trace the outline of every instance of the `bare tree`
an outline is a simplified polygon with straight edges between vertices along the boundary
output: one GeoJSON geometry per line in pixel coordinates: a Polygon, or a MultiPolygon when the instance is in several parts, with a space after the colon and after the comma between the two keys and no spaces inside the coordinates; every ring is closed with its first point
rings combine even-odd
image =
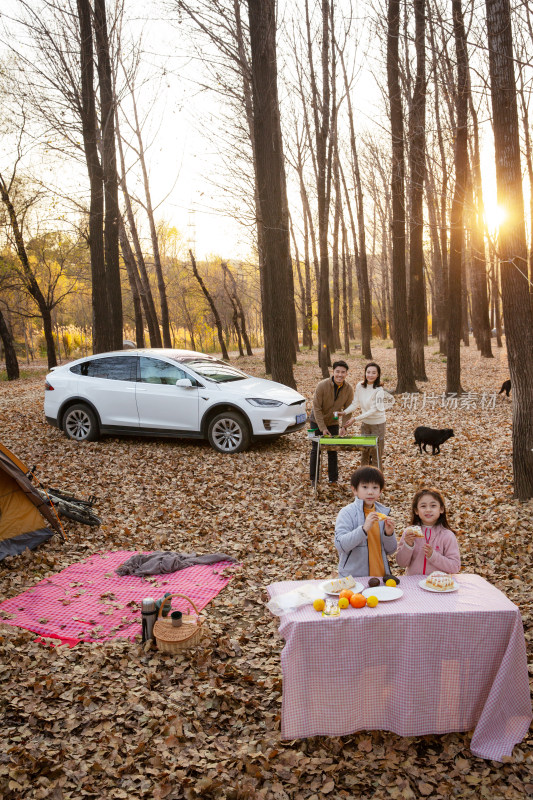
{"type": "Polygon", "coordinates": [[[511,15],[509,0],[486,0],[491,92],[494,134],[498,202],[508,213],[499,230],[499,249],[501,260],[502,300],[510,374],[513,387],[513,459],[514,495],[523,500],[533,497],[533,315],[527,288],[527,250],[525,232],[518,118],[512,39],[511,15]]]}
{"type": "Polygon", "coordinates": [[[7,212],[16,250],[21,267],[21,274],[27,290],[37,305],[43,322],[43,328],[47,350],[48,368],[57,367],[57,359],[52,326],[51,310],[59,301],[45,297],[31,267],[19,219],[12,200],[11,193],[13,185],[14,175],[8,184],[0,173],[0,196],[7,212]]]}
{"type": "Polygon", "coordinates": [[[447,346],[447,393],[462,393],[460,377],[460,347],[462,308],[462,265],[464,238],[464,229],[463,216],[468,169],[468,80],[466,38],[461,0],[452,0],[453,23],[457,62],[456,118],[455,143],[455,183],[450,222],[450,248],[448,294],[449,300],[447,346]]]}
{"type": "MultiPolygon", "coordinates": [[[[361,332],[361,345],[362,353],[368,360],[372,358],[371,346],[372,326],[371,296],[368,275],[368,264],[366,246],[365,217],[363,195],[363,190],[355,132],[354,116],[351,98],[352,82],[348,77],[344,52],[337,43],[343,77],[348,116],[350,149],[353,182],[356,195],[355,200],[356,207],[358,242],[358,264],[357,269],[360,306],[361,332]]],[[[347,201],[349,196],[345,186],[347,201]]],[[[352,225],[355,242],[355,230],[352,225]]]]}
{"type": "Polygon", "coordinates": [[[124,78],[129,91],[129,98],[134,116],[127,118],[137,142],[135,147],[130,141],[129,146],[135,153],[141,169],[144,192],[144,200],[137,200],[144,208],[148,219],[159,297],[161,316],[161,327],[163,335],[163,347],[172,347],[171,338],[169,312],[166,285],[160,256],[156,225],[147,166],[145,146],[143,139],[141,124],[138,111],[134,78],[123,66],[124,78]]]}
{"type": "Polygon", "coordinates": [[[404,128],[402,99],[399,76],[399,52],[400,0],[388,0],[387,57],[387,75],[389,96],[392,144],[392,168],[391,187],[392,209],[392,265],[393,287],[394,337],[396,350],[397,380],[396,393],[410,393],[418,391],[415,382],[408,325],[406,286],[406,271],[405,254],[406,244],[405,221],[405,172],[404,149],[404,128]]]}
{"type": "MultiPolygon", "coordinates": [[[[121,169],[120,185],[122,190],[126,209],[126,214],[135,252],[135,267],[139,275],[139,293],[149,333],[151,347],[162,347],[161,334],[147,270],[134,215],[131,198],[128,189],[122,138],[120,132],[117,111],[116,122],[117,138],[121,169]]],[[[124,234],[127,235],[124,227],[124,234]]]]}
{"type": "Polygon", "coordinates": [[[106,286],[111,317],[109,322],[112,348],[122,348],[123,335],[121,286],[119,264],[119,227],[118,178],[116,158],[115,127],[115,96],[113,84],[105,0],[94,0],[93,24],[95,36],[99,84],[100,104],[101,165],[103,182],[105,215],[104,220],[104,251],[106,286]]]}
{"type": "Polygon", "coordinates": [[[410,213],[409,258],[410,279],[409,284],[409,310],[411,347],[415,379],[423,381],[427,380],[424,358],[425,324],[427,319],[424,284],[424,255],[423,238],[424,226],[423,201],[425,170],[426,57],[425,50],[425,0],[414,0],[415,25],[416,74],[409,119],[410,213]]]}
{"type": "Polygon", "coordinates": [[[211,295],[198,271],[195,258],[191,250],[189,250],[189,254],[194,275],[198,282],[210,306],[216,325],[218,338],[223,358],[229,361],[229,356],[224,339],[222,322],[217,308],[211,295]]]}
{"type": "MultiPolygon", "coordinates": [[[[318,361],[324,377],[329,375],[328,367],[331,362],[330,351],[334,349],[330,299],[329,274],[328,230],[332,174],[331,149],[332,118],[330,63],[330,47],[333,40],[332,21],[332,10],[329,0],[320,0],[321,18],[321,51],[320,55],[321,77],[320,87],[315,68],[313,50],[313,38],[308,0],[305,0],[305,21],[308,57],[307,69],[309,78],[311,96],[310,100],[313,119],[317,200],[318,212],[318,234],[320,265],[318,291],[318,322],[319,342],[318,361]]],[[[311,133],[309,129],[309,144],[311,145],[311,133]]]]}
{"type": "Polygon", "coordinates": [[[246,353],[248,356],[252,356],[253,352],[247,330],[245,314],[238,292],[236,280],[226,261],[221,263],[223,268],[225,277],[229,278],[231,285],[231,289],[228,293],[235,308],[240,330],[246,349],[246,353]]]}
{"type": "Polygon", "coordinates": [[[257,188],[263,228],[265,291],[269,298],[269,305],[271,329],[271,358],[273,379],[290,386],[295,387],[292,365],[293,357],[293,329],[291,311],[291,299],[294,306],[294,299],[291,295],[288,269],[290,262],[288,215],[283,213],[287,206],[277,84],[275,0],[248,0],[251,53],[252,57],[252,84],[257,188]]]}

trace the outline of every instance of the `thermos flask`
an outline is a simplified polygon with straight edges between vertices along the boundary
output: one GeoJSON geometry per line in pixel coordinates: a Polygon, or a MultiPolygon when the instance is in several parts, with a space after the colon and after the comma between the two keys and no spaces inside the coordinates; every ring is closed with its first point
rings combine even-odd
{"type": "Polygon", "coordinates": [[[153,638],[153,629],[157,614],[155,602],[153,598],[148,597],[142,600],[142,642],[145,642],[153,638]]]}

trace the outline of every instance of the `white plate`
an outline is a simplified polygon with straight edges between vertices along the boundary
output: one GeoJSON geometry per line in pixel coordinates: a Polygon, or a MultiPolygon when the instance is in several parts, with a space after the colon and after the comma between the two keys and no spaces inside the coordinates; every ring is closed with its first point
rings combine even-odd
{"type": "MultiPolygon", "coordinates": [[[[332,579],[324,582],[320,585],[320,589],[329,595],[337,597],[340,595],[340,592],[334,592],[330,591],[327,587],[331,587],[332,579]]],[[[364,587],[362,583],[356,582],[355,586],[350,587],[350,590],[355,593],[360,593],[364,587]]]]}
{"type": "Polygon", "coordinates": [[[403,595],[403,590],[396,587],[390,587],[381,585],[383,586],[369,587],[362,592],[363,596],[367,598],[371,596],[377,597],[380,602],[393,600],[397,599],[403,595]]]}
{"type": "Polygon", "coordinates": [[[419,583],[419,586],[426,591],[440,593],[440,594],[452,592],[457,591],[459,587],[458,583],[454,581],[454,585],[453,588],[447,588],[449,589],[440,590],[426,585],[426,579],[422,579],[419,583]]]}

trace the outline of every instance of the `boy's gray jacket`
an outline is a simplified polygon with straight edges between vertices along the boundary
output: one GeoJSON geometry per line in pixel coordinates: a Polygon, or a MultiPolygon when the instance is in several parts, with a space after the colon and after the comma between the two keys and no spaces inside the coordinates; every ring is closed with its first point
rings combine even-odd
{"type": "MultiPolygon", "coordinates": [[[[369,572],[369,564],[367,535],[363,528],[365,519],[363,500],[356,498],[354,502],[342,509],[338,514],[335,527],[335,545],[339,555],[339,577],[350,576],[367,576],[369,572]]],[[[386,574],[390,574],[390,569],[387,558],[387,554],[393,554],[397,548],[397,541],[394,533],[390,536],[385,535],[384,526],[384,520],[379,521],[382,555],[386,574]]],[[[376,501],[375,510],[388,515],[390,509],[376,501]]]]}

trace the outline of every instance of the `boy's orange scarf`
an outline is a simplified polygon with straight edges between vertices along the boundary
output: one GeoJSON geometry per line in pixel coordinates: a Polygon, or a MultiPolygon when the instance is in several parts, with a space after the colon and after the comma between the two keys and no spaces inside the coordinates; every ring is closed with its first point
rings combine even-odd
{"type": "MultiPolygon", "coordinates": [[[[385,569],[382,554],[380,530],[378,519],[372,525],[367,535],[369,563],[369,576],[382,577],[385,575],[385,569]]],[[[374,504],[370,509],[363,506],[364,510],[365,518],[372,512],[376,510],[374,504]]]]}

